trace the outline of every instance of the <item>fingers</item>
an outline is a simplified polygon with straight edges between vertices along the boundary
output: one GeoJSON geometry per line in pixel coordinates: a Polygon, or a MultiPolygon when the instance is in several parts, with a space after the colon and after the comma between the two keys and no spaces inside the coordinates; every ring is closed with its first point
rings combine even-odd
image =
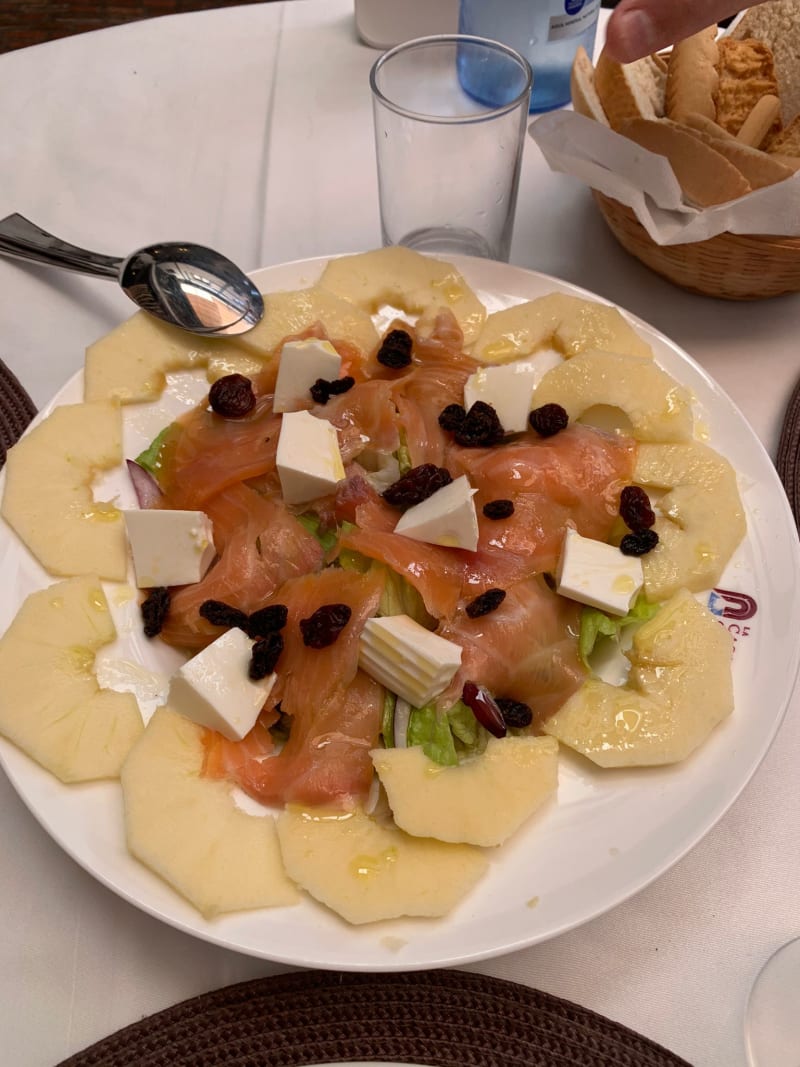
{"type": "Polygon", "coordinates": [[[742,0],[653,0],[622,0],[609,19],[607,34],[607,49],[610,55],[619,62],[630,62],[691,35],[709,25],[738,12],[742,6],[742,0]]]}

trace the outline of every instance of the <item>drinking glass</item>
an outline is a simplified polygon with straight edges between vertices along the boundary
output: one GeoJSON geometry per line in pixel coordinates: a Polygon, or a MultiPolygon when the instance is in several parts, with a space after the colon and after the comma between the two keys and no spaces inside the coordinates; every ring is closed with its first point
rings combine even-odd
{"type": "Polygon", "coordinates": [[[750,1067],[800,1067],[800,937],[784,945],[771,956],[755,980],[748,1002],[745,1019],[745,1039],[750,1067]]]}
{"type": "Polygon", "coordinates": [[[532,78],[529,62],[507,45],[480,38],[455,34],[432,36],[409,41],[383,54],[373,66],[371,73],[383,244],[402,244],[420,251],[465,254],[507,261],[509,255],[532,78]],[[459,73],[466,65],[470,68],[472,93],[464,91],[459,73]],[[492,103],[481,101],[481,79],[492,86],[492,103]]]}

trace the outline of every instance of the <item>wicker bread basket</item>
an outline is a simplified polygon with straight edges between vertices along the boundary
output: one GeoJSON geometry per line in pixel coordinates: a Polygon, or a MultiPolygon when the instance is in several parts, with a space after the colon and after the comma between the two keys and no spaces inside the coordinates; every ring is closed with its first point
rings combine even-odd
{"type": "Polygon", "coordinates": [[[594,197],[612,233],[625,249],[651,269],[675,284],[695,293],[731,300],[754,300],[800,290],[800,237],[785,237],[765,235],[736,235],[727,232],[700,242],[661,246],[653,241],[630,208],[594,190],[594,197]]]}

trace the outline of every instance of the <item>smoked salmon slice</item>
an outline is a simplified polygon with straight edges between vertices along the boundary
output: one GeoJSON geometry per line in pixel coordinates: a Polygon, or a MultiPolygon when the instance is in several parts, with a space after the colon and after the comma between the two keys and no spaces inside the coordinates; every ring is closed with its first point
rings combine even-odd
{"type": "Polygon", "coordinates": [[[377,745],[384,688],[358,670],[359,636],[366,620],[376,612],[383,585],[382,576],[330,568],[320,573],[287,581],[272,600],[286,605],[289,615],[283,632],[285,646],[276,666],[277,680],[270,695],[270,707],[279,700],[281,711],[291,717],[290,737],[279,754],[273,756],[274,743],[269,731],[258,726],[241,742],[207,742],[206,774],[230,777],[251,796],[266,803],[288,802],[349,804],[366,795],[373,777],[369,750],[377,745]],[[320,608],[333,603],[348,604],[352,616],[334,643],[324,648],[309,648],[304,644],[299,623],[320,608]]]}
{"type": "Polygon", "coordinates": [[[397,383],[393,394],[403,428],[412,467],[428,462],[443,467],[451,438],[439,425],[438,418],[443,408],[453,403],[463,404],[465,382],[480,364],[461,352],[463,335],[450,311],[437,315],[430,337],[416,338],[413,349],[413,361],[410,370],[397,383]]]}
{"type": "Polygon", "coordinates": [[[462,664],[452,683],[437,702],[443,708],[450,707],[460,697],[465,681],[480,682],[497,697],[511,698],[529,705],[537,717],[542,718],[554,713],[579,687],[586,674],[578,654],[577,643],[581,605],[554,594],[540,575],[511,586],[499,608],[474,620],[461,611],[452,621],[443,623],[436,632],[462,646],[462,664]]]}
{"type": "Polygon", "coordinates": [[[490,572],[494,566],[509,581],[520,580],[535,573],[555,570],[567,524],[573,526],[582,536],[607,541],[617,516],[621,489],[631,482],[636,453],[634,440],[609,435],[582,425],[573,425],[553,437],[540,439],[531,434],[497,448],[470,449],[453,446],[448,453],[448,465],[454,475],[466,474],[471,485],[478,490],[475,500],[479,526],[479,550],[484,556],[482,571],[490,572]],[[483,505],[498,499],[510,499],[515,510],[509,518],[494,520],[483,515],[483,505]]]}
{"type": "Polygon", "coordinates": [[[219,558],[200,582],[182,588],[173,593],[169,613],[160,637],[168,644],[188,650],[201,650],[223,632],[200,617],[199,608],[206,599],[218,600],[248,613],[259,609],[287,580],[321,569],[323,561],[323,551],[317,539],[302,526],[277,497],[265,497],[246,485],[240,484],[228,488],[206,503],[205,510],[211,519],[219,558]]]}
{"type": "Polygon", "coordinates": [[[366,797],[372,783],[373,769],[369,753],[378,744],[384,688],[359,670],[345,689],[323,699],[310,713],[293,720],[288,741],[277,755],[271,733],[259,723],[242,742],[229,742],[210,731],[206,743],[205,774],[231,779],[252,797],[266,804],[297,803],[316,806],[333,805],[340,808],[351,808],[366,797]]]}

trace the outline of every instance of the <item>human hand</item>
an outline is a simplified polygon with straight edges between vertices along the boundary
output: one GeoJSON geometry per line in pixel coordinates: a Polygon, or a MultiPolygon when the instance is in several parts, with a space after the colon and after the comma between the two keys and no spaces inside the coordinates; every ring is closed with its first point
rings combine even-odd
{"type": "MultiPolygon", "coordinates": [[[[606,44],[608,53],[619,62],[628,63],[692,35],[710,25],[738,12],[742,7],[741,1],[731,0],[622,0],[612,14],[608,24],[606,44]]],[[[753,0],[753,5],[765,1],[753,0]]]]}

